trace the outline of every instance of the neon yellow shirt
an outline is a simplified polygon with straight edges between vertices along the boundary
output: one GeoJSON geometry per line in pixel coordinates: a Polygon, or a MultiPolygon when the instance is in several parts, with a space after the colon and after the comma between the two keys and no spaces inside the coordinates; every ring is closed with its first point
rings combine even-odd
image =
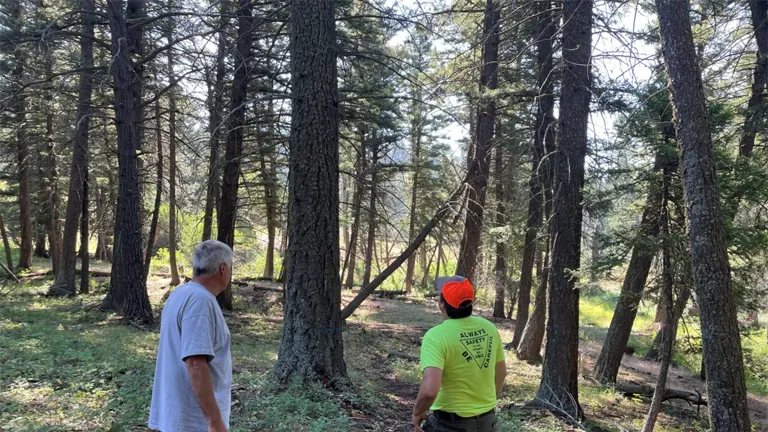
{"type": "Polygon", "coordinates": [[[486,412],[496,407],[495,374],[495,363],[505,360],[499,332],[492,323],[482,317],[471,316],[460,319],[448,319],[428,331],[422,341],[420,357],[422,371],[429,366],[442,369],[442,382],[438,395],[431,408],[453,413],[463,417],[475,416],[486,412]]]}

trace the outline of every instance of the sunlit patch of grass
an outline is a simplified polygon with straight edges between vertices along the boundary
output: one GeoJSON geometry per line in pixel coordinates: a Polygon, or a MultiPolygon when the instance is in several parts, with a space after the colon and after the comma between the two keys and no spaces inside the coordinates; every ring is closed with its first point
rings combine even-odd
{"type": "Polygon", "coordinates": [[[420,383],[422,378],[421,375],[421,371],[418,363],[405,361],[398,359],[393,359],[391,362],[392,368],[397,379],[408,382],[415,383],[420,383]]]}

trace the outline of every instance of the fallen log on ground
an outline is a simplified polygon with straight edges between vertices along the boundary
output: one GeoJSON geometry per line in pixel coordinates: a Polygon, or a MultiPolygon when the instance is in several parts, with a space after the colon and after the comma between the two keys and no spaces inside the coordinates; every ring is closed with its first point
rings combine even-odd
{"type": "MultiPolygon", "coordinates": [[[[707,406],[707,402],[701,393],[672,389],[666,389],[663,396],[662,401],[666,401],[676,399],[684,400],[690,404],[699,406],[707,406]]],[[[616,390],[626,397],[640,396],[649,398],[653,397],[654,388],[650,386],[642,385],[635,383],[623,383],[616,383],[616,390]]]]}
{"type": "Polygon", "coordinates": [[[234,280],[231,282],[232,284],[248,288],[252,288],[254,290],[260,290],[276,292],[282,293],[284,289],[280,288],[271,286],[257,283],[249,281],[249,278],[244,280],[234,280]]]}
{"type": "MultiPolygon", "coordinates": [[[[404,290],[377,290],[372,293],[372,294],[380,297],[390,298],[390,299],[395,297],[398,296],[406,295],[406,291],[404,290]]],[[[362,291],[360,290],[353,290],[353,293],[359,293],[362,291]]]]}
{"type": "Polygon", "coordinates": [[[418,362],[420,361],[419,357],[398,351],[394,350],[391,350],[388,355],[387,358],[395,358],[400,359],[411,362],[418,362]]]}
{"type": "MultiPolygon", "coordinates": [[[[28,273],[18,276],[18,279],[30,279],[39,277],[52,276],[53,274],[53,270],[49,270],[45,271],[40,271],[28,273]]],[[[94,277],[111,277],[111,271],[99,270],[94,270],[92,269],[87,272],[94,277]]],[[[168,273],[150,273],[150,275],[163,278],[170,278],[172,274],[168,273]]],[[[77,274],[81,274],[81,269],[76,269],[75,272],[77,274]]]]}

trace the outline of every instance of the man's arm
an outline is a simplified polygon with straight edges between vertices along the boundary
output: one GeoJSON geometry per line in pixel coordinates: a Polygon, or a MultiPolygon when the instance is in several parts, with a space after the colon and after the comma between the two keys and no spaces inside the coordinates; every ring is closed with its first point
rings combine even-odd
{"type": "Polygon", "coordinates": [[[507,373],[506,365],[504,360],[503,360],[496,363],[495,370],[495,383],[496,395],[499,399],[504,384],[507,373]]]}
{"type": "Polygon", "coordinates": [[[207,356],[203,355],[188,356],[184,361],[190,378],[192,389],[199,403],[203,413],[207,421],[210,432],[226,432],[227,429],[214,396],[213,387],[207,356]]]}
{"type": "Polygon", "coordinates": [[[413,416],[414,426],[418,427],[418,422],[426,418],[428,411],[436,399],[441,386],[442,374],[442,369],[431,367],[426,367],[423,372],[423,379],[413,411],[413,416]]]}

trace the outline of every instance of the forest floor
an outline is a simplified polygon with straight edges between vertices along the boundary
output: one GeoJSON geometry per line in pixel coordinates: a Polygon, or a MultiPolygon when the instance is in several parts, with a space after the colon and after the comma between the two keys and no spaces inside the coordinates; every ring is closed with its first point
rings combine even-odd
{"type": "MultiPolygon", "coordinates": [[[[124,325],[118,318],[95,307],[104,295],[105,279],[96,280],[93,294],[72,299],[47,298],[33,294],[45,290],[52,281],[48,277],[31,280],[12,292],[0,290],[0,383],[0,430],[23,431],[145,431],[159,333],[124,325]]],[[[278,354],[282,309],[280,293],[241,286],[235,292],[235,311],[226,315],[232,336],[234,371],[232,431],[408,431],[412,406],[420,383],[419,363],[389,355],[396,352],[417,357],[421,338],[428,328],[441,321],[435,300],[388,300],[371,297],[348,321],[344,331],[345,357],[352,386],[346,393],[332,393],[319,386],[310,390],[293,388],[277,393],[269,383],[269,374],[278,354]]],[[[613,388],[599,385],[588,377],[602,337],[613,306],[606,298],[583,296],[582,320],[580,400],[588,420],[584,424],[588,430],[605,431],[640,430],[648,405],[648,399],[624,397],[613,388]]],[[[524,404],[533,398],[539,383],[541,366],[519,362],[511,351],[506,352],[509,374],[501,403],[501,431],[549,431],[576,430],[545,412],[528,409],[524,404]]],[[[665,403],[656,431],[707,431],[707,411],[679,402],[665,403]]],[[[658,364],[636,357],[625,356],[620,380],[653,385],[658,364]]],[[[705,384],[690,370],[674,367],[670,372],[670,388],[704,393],[705,384]]],[[[768,398],[751,394],[749,403],[756,430],[768,432],[768,398]]],[[[643,341],[654,333],[649,318],[640,312],[631,344],[642,350],[643,341]]],[[[150,294],[157,317],[169,279],[151,279],[150,294]]],[[[494,320],[505,340],[510,340],[514,329],[514,321],[494,320]]],[[[344,302],[350,301],[352,293],[344,293],[344,302]]]]}

